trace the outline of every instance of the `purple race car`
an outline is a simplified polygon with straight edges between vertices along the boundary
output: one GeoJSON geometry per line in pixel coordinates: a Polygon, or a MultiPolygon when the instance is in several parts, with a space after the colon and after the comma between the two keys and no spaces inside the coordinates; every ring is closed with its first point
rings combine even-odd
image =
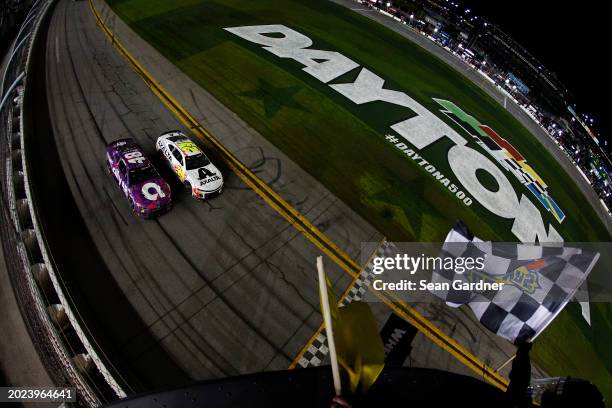
{"type": "Polygon", "coordinates": [[[169,185],[161,177],[151,162],[147,159],[139,145],[132,139],[121,139],[108,144],[106,149],[107,165],[109,170],[128,199],[134,213],[139,216],[148,218],[171,209],[171,191],[169,185]]]}

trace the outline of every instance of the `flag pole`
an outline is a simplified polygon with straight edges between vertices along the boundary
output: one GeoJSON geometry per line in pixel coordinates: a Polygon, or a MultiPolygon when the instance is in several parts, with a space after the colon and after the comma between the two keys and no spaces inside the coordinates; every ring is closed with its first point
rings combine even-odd
{"type": "Polygon", "coordinates": [[[325,275],[322,256],[317,256],[317,264],[319,284],[319,289],[321,298],[322,310],[327,338],[331,363],[333,380],[336,396],[341,396],[341,385],[338,362],[335,345],[330,308],[325,275]]]}
{"type": "Polygon", "coordinates": [[[516,354],[514,354],[508,358],[505,362],[496,369],[495,368],[494,372],[498,372],[506,366],[511,362],[513,361],[516,356],[516,354]]]}

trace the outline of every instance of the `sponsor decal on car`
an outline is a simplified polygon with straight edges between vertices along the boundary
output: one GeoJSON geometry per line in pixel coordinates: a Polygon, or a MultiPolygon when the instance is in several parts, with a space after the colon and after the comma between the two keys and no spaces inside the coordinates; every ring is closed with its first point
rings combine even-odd
{"type": "Polygon", "coordinates": [[[135,164],[145,163],[146,159],[143,154],[139,151],[135,150],[127,152],[124,154],[124,158],[130,163],[135,164]]]}
{"type": "Polygon", "coordinates": [[[200,151],[200,149],[191,141],[182,141],[176,143],[177,147],[184,153],[196,153],[200,151]]]}
{"type": "Polygon", "coordinates": [[[161,187],[157,183],[149,182],[142,185],[141,191],[143,195],[147,200],[151,201],[155,201],[166,196],[161,187]]]}
{"type": "Polygon", "coordinates": [[[174,167],[175,172],[181,181],[184,181],[185,179],[185,172],[183,168],[179,165],[175,165],[175,169],[174,167]]]}
{"type": "Polygon", "coordinates": [[[207,184],[211,182],[220,180],[220,177],[215,175],[204,179],[200,179],[201,185],[203,185],[207,184]]]}

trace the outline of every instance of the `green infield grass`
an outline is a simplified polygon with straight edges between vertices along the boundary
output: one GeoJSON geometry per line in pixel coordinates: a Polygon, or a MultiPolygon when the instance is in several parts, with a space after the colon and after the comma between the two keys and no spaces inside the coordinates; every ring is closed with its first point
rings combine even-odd
{"type": "MultiPolygon", "coordinates": [[[[533,135],[483,91],[445,63],[398,34],[352,11],[325,0],[246,1],[236,0],[109,0],[110,5],[128,24],[172,62],[228,107],[390,239],[397,241],[442,241],[456,219],[461,219],[482,239],[515,241],[510,231],[512,221],[495,216],[478,203],[466,206],[411,160],[385,140],[390,125],[408,117],[407,109],[381,102],[356,105],[323,83],[302,71],[303,66],[291,59],[282,59],[223,29],[227,27],[270,24],[283,24],[311,38],[314,48],[339,52],[385,79],[385,88],[403,91],[455,128],[455,124],[438,112],[440,107],[432,98],[447,99],[495,130],[519,150],[548,185],[548,191],[568,217],[560,225],[513,176],[507,176],[517,192],[523,192],[540,209],[546,225],[552,224],[567,241],[610,241],[610,235],[573,181],[533,135]]],[[[610,304],[593,304],[592,308],[594,329],[589,328],[582,319],[577,305],[571,305],[538,339],[534,352],[534,359],[552,375],[575,375],[593,380],[612,399],[610,344],[612,340],[610,304]]],[[[451,143],[440,142],[425,149],[427,157],[445,157],[451,143]]],[[[435,161],[435,166],[449,177],[453,174],[446,160],[435,161]]],[[[352,82],[360,70],[353,70],[332,83],[352,82]]]]}

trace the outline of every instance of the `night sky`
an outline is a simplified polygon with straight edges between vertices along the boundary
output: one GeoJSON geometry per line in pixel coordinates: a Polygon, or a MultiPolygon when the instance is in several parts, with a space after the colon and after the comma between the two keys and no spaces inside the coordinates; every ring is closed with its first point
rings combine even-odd
{"type": "Polygon", "coordinates": [[[610,91],[612,48],[610,44],[612,25],[604,2],[593,0],[574,2],[543,0],[515,0],[510,2],[474,0],[464,0],[463,3],[470,7],[477,15],[481,15],[499,26],[527,49],[546,66],[556,74],[575,97],[579,111],[592,113],[595,117],[595,127],[609,143],[612,139],[612,114],[608,112],[612,107],[612,103],[606,101],[610,96],[610,91]]]}

